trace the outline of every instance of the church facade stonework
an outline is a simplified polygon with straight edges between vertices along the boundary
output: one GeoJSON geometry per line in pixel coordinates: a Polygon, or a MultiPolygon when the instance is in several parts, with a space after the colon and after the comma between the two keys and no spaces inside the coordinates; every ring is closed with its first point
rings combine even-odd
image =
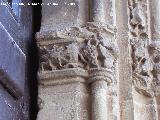
{"type": "Polygon", "coordinates": [[[37,116],[37,120],[120,120],[160,120],[160,28],[160,1],[158,0],[151,1],[147,0],[127,0],[123,1],[115,0],[65,0],[61,1],[43,0],[41,1],[47,5],[42,5],[42,14],[41,29],[36,35],[36,39],[39,51],[39,70],[37,75],[38,77],[38,103],[39,111],[37,116]],[[46,4],[50,2],[50,6],[46,4]]]}

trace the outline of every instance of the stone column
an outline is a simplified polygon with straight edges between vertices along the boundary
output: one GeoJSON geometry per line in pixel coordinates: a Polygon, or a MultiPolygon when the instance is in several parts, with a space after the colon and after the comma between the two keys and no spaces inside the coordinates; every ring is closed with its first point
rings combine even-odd
{"type": "Polygon", "coordinates": [[[114,26],[115,27],[116,18],[115,11],[115,0],[89,0],[91,1],[91,5],[92,5],[90,9],[91,9],[91,11],[90,18],[92,22],[98,22],[110,25],[110,26],[114,26]]]}
{"type": "Polygon", "coordinates": [[[105,8],[104,10],[105,4],[104,6],[105,1],[104,3],[105,0],[92,0],[92,12],[91,10],[92,14],[91,13],[92,17],[92,20],[95,22],[105,22],[105,10],[104,12],[105,8]]]}
{"type": "MultiPolygon", "coordinates": [[[[108,99],[109,94],[108,89],[108,84],[114,81],[114,80],[109,78],[109,76],[110,76],[114,77],[111,75],[113,71],[111,70],[111,66],[115,68],[115,67],[112,62],[115,60],[114,57],[109,55],[109,53],[113,50],[115,53],[114,48],[110,51],[107,51],[110,44],[113,47],[115,45],[114,42],[115,42],[114,37],[114,30],[115,16],[113,15],[115,11],[114,12],[114,7],[115,3],[114,0],[92,0],[91,12],[91,20],[93,23],[104,24],[107,26],[109,26],[109,29],[108,30],[112,29],[113,34],[111,33],[107,33],[107,35],[104,35],[104,33],[100,32],[96,39],[99,45],[97,45],[101,52],[97,54],[100,54],[101,58],[98,60],[97,55],[93,53],[94,55],[92,56],[92,53],[90,54],[92,57],[94,56],[94,60],[89,61],[89,63],[92,63],[94,61],[95,64],[101,64],[97,62],[96,61],[96,60],[102,62],[103,65],[96,65],[97,68],[92,68],[93,66],[88,70],[89,72],[89,80],[88,80],[91,86],[91,91],[92,109],[92,119],[95,120],[102,120],[111,119],[111,118],[108,113],[108,112],[112,112],[114,111],[109,111],[108,106],[108,105],[113,106],[113,104],[108,102],[110,101],[108,99]],[[111,65],[107,64],[107,62],[111,62],[111,65]],[[108,42],[114,43],[112,45],[108,42]],[[112,71],[110,74],[109,72],[110,70],[112,71]],[[109,71],[107,71],[107,67],[108,69],[109,71]],[[99,68],[97,66],[98,66],[101,68],[99,68]],[[104,56],[104,61],[103,59],[104,56]]],[[[104,28],[102,26],[98,26],[101,28],[101,27],[104,28]]]]}
{"type": "Polygon", "coordinates": [[[108,79],[110,78],[106,78],[108,77],[104,75],[108,73],[107,72],[105,69],[92,69],[90,70],[89,71],[90,76],[89,78],[89,82],[91,85],[91,93],[92,109],[92,120],[104,120],[108,119],[108,111],[109,113],[107,106],[108,101],[107,96],[108,83],[109,84],[111,83],[111,80],[108,79]]]}
{"type": "Polygon", "coordinates": [[[92,108],[92,120],[106,120],[108,118],[107,111],[108,111],[107,108],[107,102],[108,104],[107,95],[107,83],[104,81],[98,80],[100,81],[95,82],[91,84],[91,92],[92,108]]]}

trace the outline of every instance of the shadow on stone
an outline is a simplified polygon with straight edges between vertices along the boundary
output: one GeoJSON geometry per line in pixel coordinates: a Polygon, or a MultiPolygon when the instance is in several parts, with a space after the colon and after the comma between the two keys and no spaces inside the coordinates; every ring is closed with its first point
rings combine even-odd
{"type": "MultiPolygon", "coordinates": [[[[41,22],[41,6],[39,5],[35,6],[33,6],[33,39],[31,43],[30,42],[28,50],[29,58],[29,63],[28,67],[29,66],[28,70],[29,72],[28,71],[29,80],[30,96],[30,120],[36,120],[38,111],[37,100],[38,92],[38,88],[37,73],[39,64],[37,63],[39,63],[38,60],[39,62],[38,55],[38,51],[36,43],[35,36],[36,32],[40,30],[41,22]]],[[[33,3],[42,3],[42,1],[40,0],[33,0],[33,3]]]]}

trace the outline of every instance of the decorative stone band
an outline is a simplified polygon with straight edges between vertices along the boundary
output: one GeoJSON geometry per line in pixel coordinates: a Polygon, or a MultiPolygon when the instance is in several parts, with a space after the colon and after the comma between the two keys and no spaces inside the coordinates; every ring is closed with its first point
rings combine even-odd
{"type": "Polygon", "coordinates": [[[87,71],[83,69],[79,68],[70,68],[68,69],[58,70],[46,72],[40,72],[38,73],[39,83],[43,85],[50,85],[63,84],[75,82],[82,82],[90,84],[91,83],[98,81],[106,81],[108,85],[114,81],[112,80],[115,80],[113,73],[111,73],[111,72],[104,68],[99,68],[91,69],[87,71]],[[60,78],[61,80],[61,81],[59,80],[60,78]],[[77,78],[79,79],[76,79],[77,78]]]}

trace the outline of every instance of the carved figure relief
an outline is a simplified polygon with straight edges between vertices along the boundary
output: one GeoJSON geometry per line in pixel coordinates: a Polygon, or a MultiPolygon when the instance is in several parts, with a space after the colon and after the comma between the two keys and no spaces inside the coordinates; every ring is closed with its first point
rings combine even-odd
{"type": "Polygon", "coordinates": [[[60,36],[55,36],[55,39],[63,39],[72,38],[81,39],[81,41],[73,42],[68,42],[70,43],[65,42],[59,43],[55,43],[47,45],[40,46],[40,52],[41,56],[40,60],[41,68],[42,71],[49,70],[49,71],[56,70],[79,67],[87,70],[90,68],[105,68],[109,70],[114,72],[117,55],[116,47],[112,32],[110,34],[107,27],[106,29],[105,26],[101,25],[97,25],[93,23],[89,23],[85,26],[79,27],[74,27],[72,28],[68,31],[59,32],[55,35],[59,35],[60,36]]]}
{"type": "Polygon", "coordinates": [[[78,60],[78,49],[76,43],[72,43],[70,44],[65,46],[61,45],[63,46],[54,45],[50,46],[40,47],[40,51],[41,57],[40,56],[41,70],[43,71],[47,70],[50,71],[58,69],[69,68],[78,67],[78,65],[76,64],[78,60]]]}
{"type": "Polygon", "coordinates": [[[45,71],[45,70],[50,71],[54,70],[55,68],[56,70],[55,66],[54,66],[49,58],[49,53],[48,55],[46,47],[40,47],[39,50],[41,56],[40,57],[40,70],[45,71]]]}
{"type": "Polygon", "coordinates": [[[130,17],[130,30],[133,36],[138,36],[142,34],[146,34],[147,30],[147,18],[146,14],[147,8],[146,1],[142,0],[144,1],[140,0],[135,1],[133,0],[129,0],[130,17]]]}
{"type": "Polygon", "coordinates": [[[85,41],[88,42],[86,44],[82,49],[80,53],[80,57],[83,62],[89,64],[90,67],[93,68],[91,67],[95,68],[93,67],[99,67],[97,57],[98,59],[97,44],[98,44],[96,40],[93,39],[85,41]]]}
{"type": "Polygon", "coordinates": [[[135,87],[138,92],[143,94],[149,96],[153,97],[154,96],[160,95],[160,89],[159,91],[160,85],[160,46],[159,48],[160,43],[157,41],[150,44],[147,43],[147,41],[140,40],[136,40],[138,41],[133,44],[132,45],[132,51],[133,69],[133,82],[135,87]]]}
{"type": "Polygon", "coordinates": [[[99,54],[99,58],[101,59],[102,67],[106,68],[111,71],[112,71],[116,68],[115,67],[116,60],[118,56],[118,51],[115,43],[111,40],[107,38],[103,37],[104,36],[100,34],[99,37],[100,41],[98,46],[99,54]]]}
{"type": "Polygon", "coordinates": [[[137,40],[136,42],[132,44],[132,51],[133,49],[132,53],[133,67],[133,80],[135,87],[138,91],[139,92],[147,95],[151,95],[152,96],[154,94],[151,87],[152,82],[153,78],[153,73],[152,75],[153,68],[153,64],[152,60],[151,60],[149,55],[147,42],[142,40],[137,40]]]}
{"type": "Polygon", "coordinates": [[[155,87],[156,89],[158,84],[156,82],[158,81],[157,74],[156,65],[157,67],[155,60],[157,57],[158,56],[154,54],[156,53],[155,47],[152,46],[154,45],[150,45],[148,35],[148,28],[147,24],[148,20],[147,11],[149,9],[147,5],[147,1],[145,0],[129,0],[130,20],[129,18],[130,28],[130,35],[132,50],[132,57],[133,65],[132,63],[133,73],[133,83],[135,88],[139,93],[152,97],[156,95],[157,94],[155,89],[155,87]]]}
{"type": "Polygon", "coordinates": [[[80,57],[83,62],[84,60],[84,62],[89,64],[90,68],[100,68],[100,67],[108,69],[109,71],[113,71],[115,67],[115,64],[117,56],[117,52],[115,48],[116,48],[115,44],[112,40],[103,38],[104,37],[100,37],[99,33],[96,38],[89,40],[88,39],[86,45],[82,48],[80,57]]]}

